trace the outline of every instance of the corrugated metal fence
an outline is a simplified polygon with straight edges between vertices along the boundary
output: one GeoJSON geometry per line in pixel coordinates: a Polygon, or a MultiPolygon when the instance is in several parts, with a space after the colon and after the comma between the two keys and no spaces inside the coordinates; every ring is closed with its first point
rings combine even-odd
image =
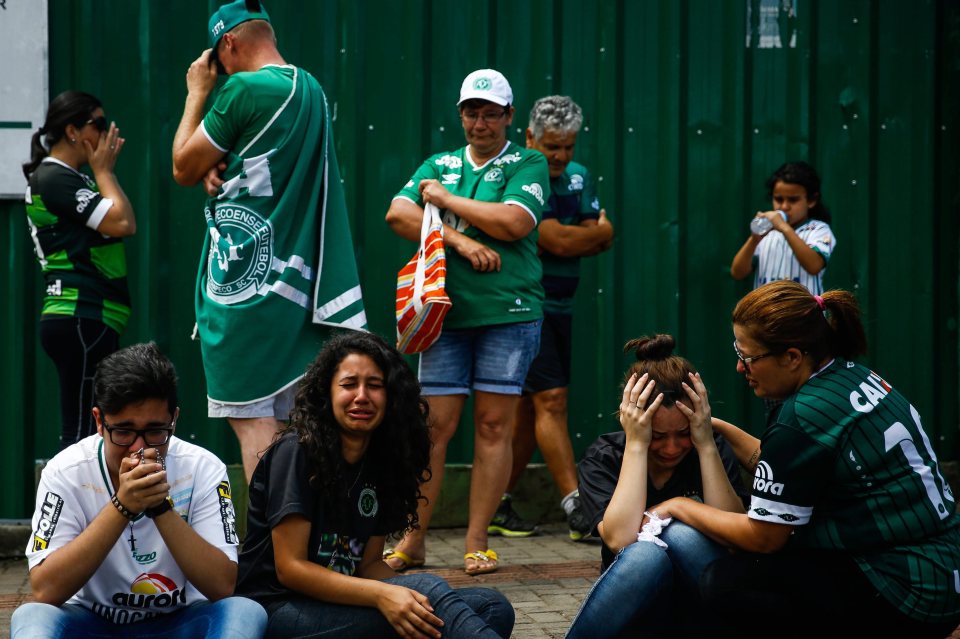
{"type": "MultiPolygon", "coordinates": [[[[532,100],[549,93],[569,94],[583,106],[587,122],[578,140],[577,157],[598,175],[601,198],[618,230],[614,249],[586,262],[577,304],[571,427],[578,452],[599,433],[616,428],[617,384],[626,362],[618,349],[630,337],[662,330],[676,334],[680,350],[702,368],[716,414],[758,429],[761,408],[735,372],[728,313],[750,284],[730,280],[727,270],[753,211],[767,206],[762,181],[785,159],[810,159],[821,172],[839,243],[827,275],[827,286],[855,289],[864,307],[871,343],[868,361],[918,406],[943,458],[956,458],[958,410],[958,113],[960,109],[960,6],[959,2],[705,0],[313,1],[268,2],[284,56],[318,76],[336,110],[335,130],[371,326],[383,335],[392,334],[393,275],[414,248],[392,234],[382,220],[391,198],[427,154],[463,145],[455,104],[460,81],[472,69],[489,66],[502,70],[513,83],[518,113],[511,136],[520,143],[532,100]]],[[[123,342],[155,339],[178,365],[183,392],[180,431],[232,462],[240,458],[226,424],[205,419],[204,384],[197,343],[191,341],[193,289],[204,227],[201,190],[177,188],[171,177],[170,145],[183,106],[185,69],[205,46],[205,22],[216,3],[190,0],[50,0],[50,96],[72,87],[98,94],[128,141],[116,170],[137,211],[139,233],[127,243],[135,312],[123,342]]],[[[7,257],[0,328],[4,425],[0,437],[0,517],[25,516],[31,508],[33,460],[54,453],[58,428],[54,371],[37,342],[36,325],[42,290],[20,202],[1,202],[0,221],[7,257]]],[[[451,449],[450,462],[470,461],[473,438],[465,427],[451,449]]],[[[239,364],[254,375],[257,362],[239,364]]]]}

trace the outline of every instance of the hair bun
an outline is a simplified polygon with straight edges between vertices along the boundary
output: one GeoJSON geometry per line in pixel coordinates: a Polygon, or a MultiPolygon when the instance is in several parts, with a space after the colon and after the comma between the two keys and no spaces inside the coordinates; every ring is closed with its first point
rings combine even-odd
{"type": "Polygon", "coordinates": [[[628,341],[624,346],[624,352],[634,351],[638,361],[660,361],[669,358],[673,353],[675,346],[675,340],[670,334],[658,334],[654,336],[645,336],[628,341]]]}

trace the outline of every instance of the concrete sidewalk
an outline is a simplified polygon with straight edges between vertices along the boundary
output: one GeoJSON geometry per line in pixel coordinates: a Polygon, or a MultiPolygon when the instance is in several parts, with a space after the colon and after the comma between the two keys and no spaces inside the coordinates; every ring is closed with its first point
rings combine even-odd
{"type": "MultiPolygon", "coordinates": [[[[569,627],[580,603],[599,573],[599,541],[593,540],[574,544],[568,539],[565,524],[549,524],[541,527],[541,534],[523,539],[491,538],[490,545],[500,556],[500,568],[496,573],[475,577],[467,576],[462,569],[464,528],[430,530],[428,537],[428,557],[424,570],[442,576],[453,586],[485,585],[501,591],[514,605],[517,615],[513,637],[520,639],[562,638],[569,627]]],[[[29,597],[30,591],[25,559],[0,560],[0,637],[9,636],[9,621],[14,609],[29,597]]]]}

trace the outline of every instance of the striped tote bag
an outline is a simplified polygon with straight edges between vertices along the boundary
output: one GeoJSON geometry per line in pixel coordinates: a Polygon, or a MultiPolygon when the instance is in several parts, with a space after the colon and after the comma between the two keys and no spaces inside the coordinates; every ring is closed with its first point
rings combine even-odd
{"type": "Polygon", "coordinates": [[[402,353],[411,354],[424,351],[436,341],[442,331],[442,320],[453,305],[445,291],[446,262],[443,240],[443,230],[438,208],[429,202],[424,209],[419,250],[398,273],[396,299],[397,347],[402,353]]]}

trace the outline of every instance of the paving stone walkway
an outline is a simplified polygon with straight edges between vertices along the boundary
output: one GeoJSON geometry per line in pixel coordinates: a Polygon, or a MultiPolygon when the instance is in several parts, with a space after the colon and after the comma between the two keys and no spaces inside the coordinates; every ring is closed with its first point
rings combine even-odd
{"type": "MultiPolygon", "coordinates": [[[[574,543],[568,540],[565,526],[558,524],[543,526],[540,535],[523,539],[491,538],[490,546],[501,556],[501,568],[495,573],[474,577],[466,575],[462,569],[464,529],[439,529],[430,531],[428,538],[428,555],[425,570],[444,577],[454,587],[485,585],[503,592],[515,607],[517,619],[513,637],[520,639],[562,638],[569,627],[581,601],[598,575],[599,567],[599,548],[596,541],[574,543]]],[[[25,559],[0,560],[0,637],[9,637],[9,622],[13,611],[20,603],[29,598],[30,590],[25,559]]]]}

